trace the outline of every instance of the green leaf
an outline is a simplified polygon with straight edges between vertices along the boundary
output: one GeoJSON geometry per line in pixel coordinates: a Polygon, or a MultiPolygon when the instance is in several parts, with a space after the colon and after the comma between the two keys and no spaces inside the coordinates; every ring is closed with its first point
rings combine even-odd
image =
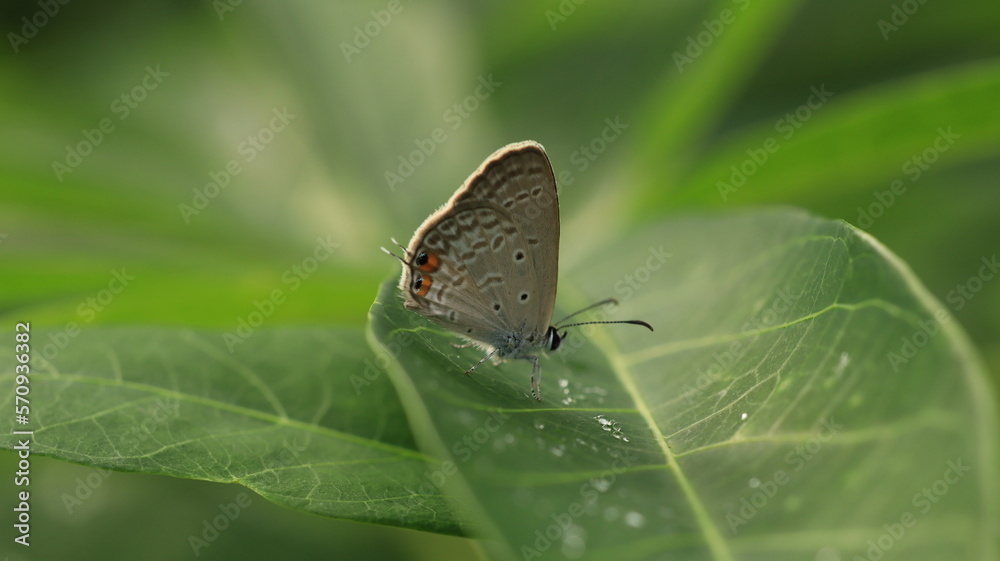
{"type": "Polygon", "coordinates": [[[563,273],[562,304],[568,311],[607,296],[618,296],[622,306],[603,315],[610,319],[643,318],[654,325],[655,334],[632,326],[603,326],[575,331],[543,364],[543,403],[528,397],[530,363],[484,364],[470,376],[462,374],[482,353],[450,347],[454,337],[401,307],[394,282],[386,282],[371,312],[370,340],[398,359],[389,370],[422,448],[442,460],[438,478],[461,509],[476,517],[488,550],[501,559],[745,559],[997,559],[997,415],[981,364],[949,313],[929,295],[903,263],[871,237],[849,226],[790,211],[761,211],[727,216],[678,218],[624,239],[609,240],[563,273]]]}
{"type": "Polygon", "coordinates": [[[691,157],[690,147],[700,140],[697,136],[711,130],[756,69],[772,43],[778,38],[800,2],[787,0],[751,6],[749,2],[735,2],[720,0],[708,9],[697,30],[688,36],[688,43],[679,41],[676,49],[671,55],[671,64],[665,67],[660,82],[649,94],[641,121],[651,123],[640,142],[634,158],[640,168],[653,168],[657,171],[651,177],[673,177],[675,166],[691,157]],[[721,31],[705,48],[699,45],[705,29],[714,25],[721,31]],[[671,155],[664,166],[664,155],[671,155]],[[724,13],[727,22],[719,20],[724,13]]]}
{"type": "MultiPolygon", "coordinates": [[[[13,415],[6,415],[0,447],[11,450],[23,436],[12,436],[11,430],[33,429],[31,452],[92,466],[244,485],[273,502],[321,515],[454,534],[462,533],[456,516],[434,486],[420,493],[431,459],[417,451],[393,388],[358,331],[323,329],[259,330],[235,345],[220,333],[138,328],[134,329],[91,329],[74,334],[33,332],[29,425],[13,425],[13,415]]],[[[5,352],[0,370],[5,387],[13,388],[13,355],[5,352]]],[[[14,391],[6,391],[0,404],[4,411],[13,412],[14,391]]]]}
{"type": "Polygon", "coordinates": [[[775,115],[718,142],[679,177],[667,181],[651,172],[641,204],[645,209],[668,200],[675,204],[719,204],[734,200],[745,202],[779,201],[793,195],[804,199],[824,197],[831,192],[870,191],[870,186],[899,180],[904,190],[932,168],[936,171],[989,157],[1000,138],[1000,107],[994,102],[1000,94],[1000,61],[989,60],[903,79],[864,91],[841,94],[833,84],[818,84],[802,90],[802,103],[812,103],[790,118],[794,110],[775,115]],[[811,186],[808,193],[800,193],[802,184],[811,186]],[[821,92],[825,100],[811,92],[821,92]]]}

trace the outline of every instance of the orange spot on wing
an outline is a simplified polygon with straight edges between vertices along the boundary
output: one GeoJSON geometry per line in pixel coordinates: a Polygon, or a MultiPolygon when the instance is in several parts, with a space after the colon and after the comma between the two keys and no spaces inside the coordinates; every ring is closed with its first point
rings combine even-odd
{"type": "Polygon", "coordinates": [[[435,272],[440,266],[440,259],[435,253],[431,253],[422,253],[419,259],[417,268],[422,271],[427,272],[435,272]]]}
{"type": "Polygon", "coordinates": [[[433,282],[430,276],[422,275],[415,278],[412,286],[414,293],[419,296],[424,297],[428,294],[433,282]]]}

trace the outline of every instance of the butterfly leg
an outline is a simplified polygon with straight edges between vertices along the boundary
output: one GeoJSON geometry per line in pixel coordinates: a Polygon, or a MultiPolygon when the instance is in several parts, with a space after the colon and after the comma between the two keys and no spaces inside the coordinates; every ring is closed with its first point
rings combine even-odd
{"type": "Polygon", "coordinates": [[[498,349],[494,349],[489,353],[482,359],[473,366],[464,372],[467,375],[469,375],[484,362],[494,356],[498,351],[498,349]]]}
{"type": "Polygon", "coordinates": [[[525,357],[532,360],[531,391],[532,396],[538,401],[541,401],[540,386],[541,374],[541,370],[538,357],[536,356],[525,357]]]}

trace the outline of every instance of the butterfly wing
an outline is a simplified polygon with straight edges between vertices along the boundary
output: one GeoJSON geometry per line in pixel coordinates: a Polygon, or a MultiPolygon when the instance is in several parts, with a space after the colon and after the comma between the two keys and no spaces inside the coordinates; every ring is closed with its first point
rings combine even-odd
{"type": "Polygon", "coordinates": [[[466,181],[443,207],[429,217],[414,235],[407,249],[408,266],[404,267],[400,287],[406,296],[405,306],[464,336],[496,347],[504,344],[511,334],[520,334],[539,344],[550,323],[555,301],[558,269],[559,221],[556,185],[550,162],[541,145],[530,140],[509,145],[492,154],[466,181]]]}

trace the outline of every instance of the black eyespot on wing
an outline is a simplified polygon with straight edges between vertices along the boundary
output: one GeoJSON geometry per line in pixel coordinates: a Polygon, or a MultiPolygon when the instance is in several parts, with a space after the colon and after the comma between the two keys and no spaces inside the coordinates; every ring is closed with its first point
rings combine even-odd
{"type": "Polygon", "coordinates": [[[412,291],[417,295],[423,297],[428,294],[432,285],[432,281],[431,276],[417,275],[413,277],[412,286],[412,291]]]}
{"type": "Polygon", "coordinates": [[[440,267],[440,259],[437,254],[424,251],[424,252],[419,253],[413,263],[421,271],[429,273],[435,272],[440,267]]]}
{"type": "Polygon", "coordinates": [[[529,296],[530,295],[526,292],[520,294],[520,299],[521,301],[525,301],[528,300],[529,296]]]}

